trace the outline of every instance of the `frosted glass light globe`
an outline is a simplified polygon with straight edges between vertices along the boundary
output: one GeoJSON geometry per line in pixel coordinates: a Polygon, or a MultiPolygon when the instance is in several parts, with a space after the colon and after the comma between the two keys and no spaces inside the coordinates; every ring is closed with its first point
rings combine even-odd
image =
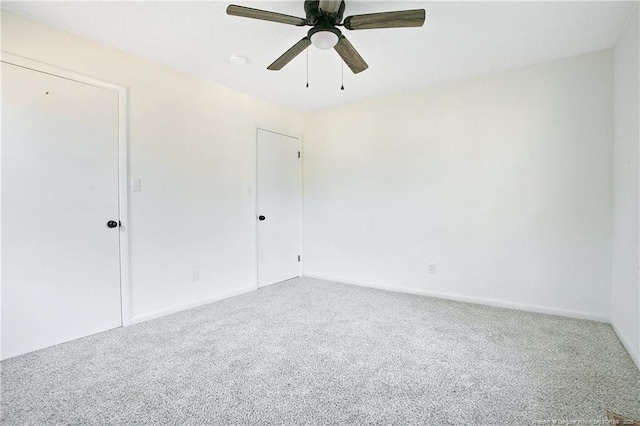
{"type": "Polygon", "coordinates": [[[338,36],[334,33],[330,31],[319,31],[311,35],[311,43],[316,47],[323,50],[327,50],[333,48],[337,44],[339,40],[338,36]]]}

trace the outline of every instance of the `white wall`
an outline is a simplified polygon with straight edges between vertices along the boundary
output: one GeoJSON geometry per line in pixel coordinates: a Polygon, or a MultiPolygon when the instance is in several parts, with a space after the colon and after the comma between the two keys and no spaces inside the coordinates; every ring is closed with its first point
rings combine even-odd
{"type": "Polygon", "coordinates": [[[639,73],[640,69],[639,17],[637,6],[614,52],[614,191],[613,242],[612,309],[611,320],[619,336],[636,362],[640,367],[640,284],[639,269],[640,253],[639,249],[640,225],[639,195],[640,115],[639,97],[640,93],[639,73]]]}
{"type": "Polygon", "coordinates": [[[304,274],[347,282],[523,308],[605,320],[609,318],[611,273],[612,169],[612,52],[608,50],[459,82],[305,115],[304,192],[304,274]],[[426,273],[429,262],[438,265],[436,275],[426,273]]]}
{"type": "Polygon", "coordinates": [[[255,182],[255,127],[257,123],[297,133],[302,130],[302,117],[297,113],[129,55],[39,23],[8,11],[2,11],[2,50],[129,87],[129,176],[142,178],[142,192],[130,193],[130,220],[132,316],[138,319],[249,289],[255,288],[254,241],[254,199],[247,188],[255,182]],[[191,283],[193,270],[200,271],[200,283],[191,283]]]}

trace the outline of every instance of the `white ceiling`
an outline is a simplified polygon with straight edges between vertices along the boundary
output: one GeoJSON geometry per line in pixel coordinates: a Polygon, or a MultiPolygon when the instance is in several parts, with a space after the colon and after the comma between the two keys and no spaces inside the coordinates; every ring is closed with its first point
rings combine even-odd
{"type": "Polygon", "coordinates": [[[303,1],[264,1],[234,0],[226,2],[3,2],[2,7],[51,25],[117,48],[128,53],[155,61],[179,70],[299,111],[309,111],[412,89],[439,82],[551,60],[612,47],[618,38],[635,2],[471,2],[369,1],[346,0],[345,16],[384,11],[423,8],[427,9],[427,20],[423,28],[414,28],[343,31],[370,66],[368,70],[354,76],[345,65],[344,71],[345,91],[340,90],[341,61],[336,52],[309,48],[309,88],[305,88],[305,53],[301,54],[281,71],[267,71],[266,67],[307,33],[308,27],[298,27],[225,15],[225,7],[231,3],[304,17],[303,1]],[[228,58],[233,54],[242,54],[250,60],[243,66],[232,65],[228,58]]]}

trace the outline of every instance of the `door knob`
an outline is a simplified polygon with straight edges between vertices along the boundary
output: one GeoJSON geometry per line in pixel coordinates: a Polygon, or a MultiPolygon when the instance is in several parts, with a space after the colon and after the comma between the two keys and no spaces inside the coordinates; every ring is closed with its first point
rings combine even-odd
{"type": "Polygon", "coordinates": [[[112,228],[118,227],[119,226],[119,222],[118,222],[111,220],[107,222],[107,227],[112,228]]]}
{"type": "Polygon", "coordinates": [[[265,216],[261,215],[257,218],[261,221],[264,221],[265,220],[265,216]]]}

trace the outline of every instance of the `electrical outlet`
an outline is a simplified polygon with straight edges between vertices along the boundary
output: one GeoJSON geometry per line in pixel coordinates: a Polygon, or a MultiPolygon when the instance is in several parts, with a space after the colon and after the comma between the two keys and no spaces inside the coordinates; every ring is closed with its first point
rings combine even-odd
{"type": "Polygon", "coordinates": [[[192,274],[192,282],[199,282],[200,278],[200,276],[199,271],[193,271],[192,274]]]}
{"type": "Polygon", "coordinates": [[[428,273],[431,274],[436,274],[436,264],[434,263],[430,264],[428,264],[428,273]]]}

